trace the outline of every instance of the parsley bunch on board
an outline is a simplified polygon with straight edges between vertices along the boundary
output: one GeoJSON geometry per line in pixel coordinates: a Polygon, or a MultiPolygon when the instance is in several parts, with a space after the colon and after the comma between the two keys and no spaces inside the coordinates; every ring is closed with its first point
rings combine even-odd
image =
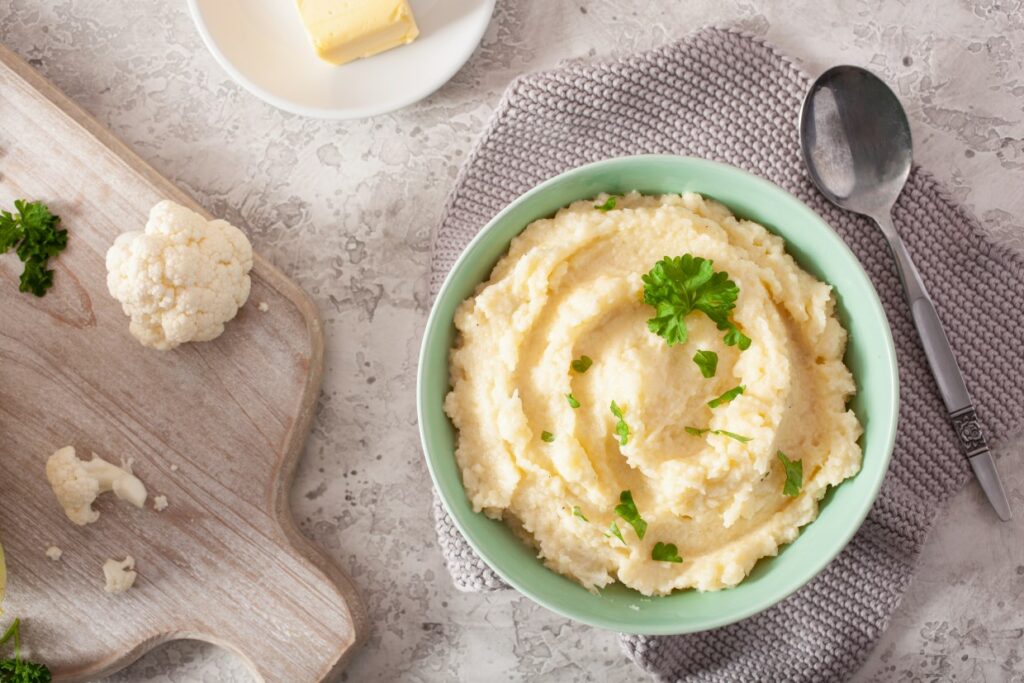
{"type": "Polygon", "coordinates": [[[0,638],[0,647],[9,641],[13,641],[14,657],[9,659],[0,660],[0,683],[49,683],[52,677],[48,668],[44,665],[22,660],[20,656],[20,620],[16,618],[0,638]]]}
{"type": "Polygon", "coordinates": [[[643,302],[655,308],[655,316],[647,321],[649,329],[666,340],[670,346],[685,343],[689,337],[685,319],[688,314],[695,310],[706,314],[720,330],[727,331],[724,340],[726,345],[737,346],[742,350],[749,348],[751,342],[729,318],[739,294],[739,288],[729,277],[727,273],[714,271],[712,261],[687,254],[677,257],[663,257],[642,279],[644,285],[643,302]]]}
{"type": "Polygon", "coordinates": [[[23,200],[15,200],[16,216],[8,211],[0,211],[0,255],[13,248],[24,265],[18,290],[42,297],[53,284],[53,271],[47,268],[49,258],[55,256],[65,249],[67,242],[67,230],[58,229],[60,218],[52,214],[43,202],[27,202],[23,200]]]}

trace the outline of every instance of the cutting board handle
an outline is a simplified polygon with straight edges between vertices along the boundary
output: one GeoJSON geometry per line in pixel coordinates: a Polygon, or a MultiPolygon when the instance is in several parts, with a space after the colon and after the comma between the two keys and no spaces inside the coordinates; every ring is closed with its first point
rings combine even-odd
{"type": "Polygon", "coordinates": [[[158,173],[14,54],[0,45],[0,195],[6,204],[19,195],[53,202],[72,237],[56,263],[60,271],[45,301],[25,296],[9,285],[0,288],[0,359],[4,373],[0,388],[0,516],[3,520],[10,582],[5,609],[24,618],[34,658],[50,666],[56,681],[90,681],[114,673],[162,643],[190,636],[222,645],[240,654],[259,680],[274,683],[312,683],[336,677],[366,630],[364,611],[348,578],[295,527],[288,502],[295,468],[302,455],[320,393],[324,350],[323,327],[313,300],[271,264],[254,254],[251,297],[220,338],[162,353],[143,348],[129,335],[125,315],[106,291],[105,253],[119,233],[142,226],[152,205],[168,198],[209,216],[193,199],[158,173]],[[70,442],[82,451],[135,457],[137,473],[154,495],[167,495],[171,506],[161,513],[101,499],[102,519],[84,528],[70,524],[50,493],[42,469],[47,453],[70,442]],[[107,557],[133,555],[140,575],[133,588],[121,596],[104,593],[100,568],[107,557]],[[45,557],[39,543],[52,543],[65,549],[60,563],[45,557]],[[41,154],[56,161],[40,165],[41,154]]]}

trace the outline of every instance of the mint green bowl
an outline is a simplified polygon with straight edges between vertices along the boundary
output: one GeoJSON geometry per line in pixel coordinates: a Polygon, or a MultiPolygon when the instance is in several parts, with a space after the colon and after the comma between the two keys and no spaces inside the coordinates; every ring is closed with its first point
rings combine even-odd
{"type": "Polygon", "coordinates": [[[434,484],[457,527],[484,561],[518,591],[554,612],[584,623],[621,632],[656,635],[689,633],[726,625],[758,613],[787,597],[814,577],[843,549],[864,520],[882,484],[894,443],[898,413],[898,381],[896,357],[889,326],[879,298],[862,267],[837,234],[803,203],[769,182],[729,166],[700,159],[668,156],[636,156],[603,161],[572,170],[544,183],[518,198],[484,227],[459,258],[438,294],[426,327],[419,364],[417,395],[421,440],[434,484]],[[845,360],[855,377],[859,392],[851,404],[864,427],[862,471],[824,496],[818,519],[804,528],[799,538],[774,557],[762,559],[738,587],[716,592],[683,591],[650,599],[617,583],[595,594],[547,568],[505,525],[474,512],[465,494],[454,454],[456,432],[442,409],[449,387],[448,356],[455,337],[454,310],[486,279],[512,239],[532,221],[549,216],[570,203],[606,192],[616,194],[634,190],[647,194],[697,192],[720,201],[739,216],[759,222],[786,239],[788,251],[803,268],[834,287],[838,301],[838,314],[850,337],[845,360]]]}

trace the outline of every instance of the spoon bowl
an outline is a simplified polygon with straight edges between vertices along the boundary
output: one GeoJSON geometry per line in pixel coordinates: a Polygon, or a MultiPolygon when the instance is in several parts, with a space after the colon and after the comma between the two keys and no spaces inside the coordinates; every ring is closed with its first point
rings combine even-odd
{"type": "Polygon", "coordinates": [[[823,73],[813,84],[803,104],[800,120],[800,131],[805,163],[814,183],[831,202],[843,208],[874,217],[882,213],[887,214],[899,195],[909,175],[912,163],[912,143],[910,127],[905,111],[894,93],[883,81],[867,70],[852,66],[836,66],[823,73]]]}

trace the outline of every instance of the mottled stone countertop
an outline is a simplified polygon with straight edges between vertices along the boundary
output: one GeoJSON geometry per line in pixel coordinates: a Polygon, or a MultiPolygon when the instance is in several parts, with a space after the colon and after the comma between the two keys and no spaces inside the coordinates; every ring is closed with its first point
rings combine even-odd
{"type": "MultiPolygon", "coordinates": [[[[844,61],[868,66],[888,78],[910,111],[918,161],[935,173],[1001,240],[1024,248],[1024,70],[1024,8],[1019,0],[949,0],[940,4],[921,0],[856,0],[813,4],[776,0],[501,0],[483,44],[456,78],[433,96],[400,112],[360,122],[321,122],[276,111],[233,83],[204,48],[181,0],[0,0],[0,40],[23,56],[157,168],[213,211],[246,228],[257,248],[313,295],[324,317],[327,334],[327,371],[315,426],[293,490],[293,511],[302,528],[350,574],[365,599],[374,628],[344,677],[352,681],[502,680],[637,681],[637,672],[619,650],[614,635],[568,622],[512,594],[461,595],[451,586],[433,537],[428,477],[419,449],[414,401],[414,376],[420,335],[428,310],[427,282],[429,240],[457,172],[509,81],[517,74],[556,65],[566,58],[588,58],[656,46],[706,24],[732,25],[765,36],[814,72],[844,61]]],[[[1001,467],[1018,518],[998,525],[974,483],[954,499],[925,547],[919,571],[898,613],[857,680],[1024,681],[1024,471],[1020,441],[1003,445],[1001,467]]],[[[186,641],[155,650],[113,681],[249,681],[237,658],[212,646],[186,641]]]]}

